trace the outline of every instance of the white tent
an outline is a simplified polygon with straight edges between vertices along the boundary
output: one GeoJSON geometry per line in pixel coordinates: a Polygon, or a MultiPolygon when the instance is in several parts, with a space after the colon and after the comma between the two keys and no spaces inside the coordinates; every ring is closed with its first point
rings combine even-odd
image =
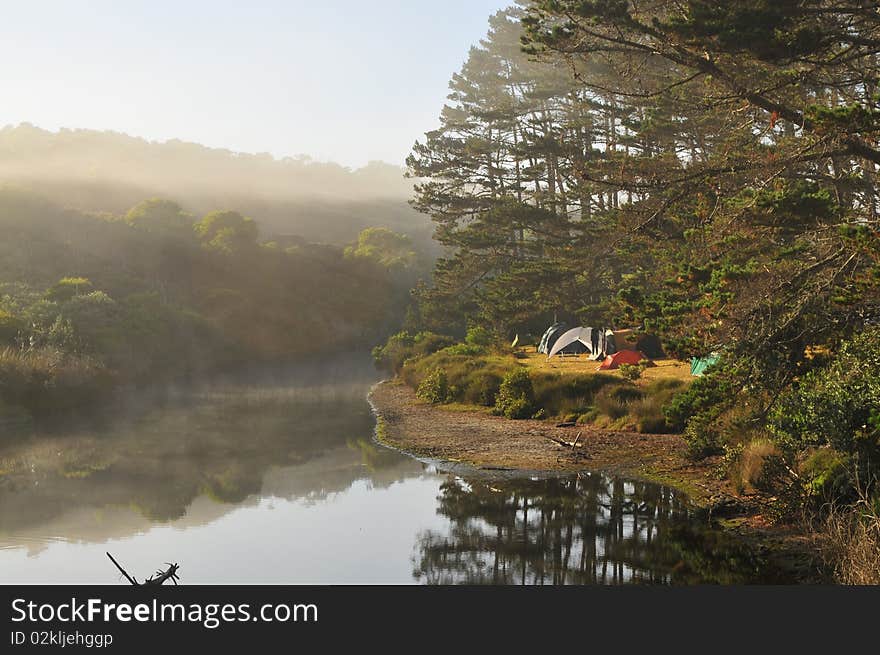
{"type": "Polygon", "coordinates": [[[586,348],[588,353],[592,353],[592,343],[591,338],[592,328],[580,327],[576,327],[565,332],[557,339],[549,353],[548,360],[575,342],[581,342],[586,348]]]}

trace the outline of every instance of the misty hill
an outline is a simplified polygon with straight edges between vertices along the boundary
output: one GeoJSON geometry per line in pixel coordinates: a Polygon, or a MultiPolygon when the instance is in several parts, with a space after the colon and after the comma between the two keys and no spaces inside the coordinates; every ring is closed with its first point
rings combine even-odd
{"type": "Polygon", "coordinates": [[[410,235],[416,242],[427,243],[430,239],[430,222],[407,205],[413,183],[404,178],[402,168],[377,161],[357,170],[301,157],[277,159],[266,153],[246,154],[175,140],[155,142],[115,132],[73,129],[51,132],[26,124],[0,128],[0,184],[13,184],[35,192],[63,206],[82,211],[121,214],[148,197],[173,199],[198,216],[216,209],[234,209],[256,220],[266,240],[282,236],[300,236],[310,241],[340,244],[352,241],[364,227],[385,226],[410,235]]]}

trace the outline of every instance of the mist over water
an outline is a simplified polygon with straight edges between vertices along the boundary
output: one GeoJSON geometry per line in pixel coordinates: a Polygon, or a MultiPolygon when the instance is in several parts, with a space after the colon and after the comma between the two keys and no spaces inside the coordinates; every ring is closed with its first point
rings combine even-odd
{"type": "Polygon", "coordinates": [[[377,377],[367,356],[343,355],[293,366],[262,369],[220,379],[200,389],[170,392],[165,402],[116,419],[99,429],[35,434],[0,451],[0,580],[5,583],[119,583],[121,577],[103,553],[108,550],[137,578],[146,577],[165,562],[179,562],[183,583],[378,583],[599,584],[749,581],[764,573],[738,546],[696,526],[683,499],[668,488],[594,475],[541,479],[498,479],[473,473],[447,474],[373,442],[374,419],[365,395],[377,377]],[[707,538],[717,556],[705,557],[707,538]]]}

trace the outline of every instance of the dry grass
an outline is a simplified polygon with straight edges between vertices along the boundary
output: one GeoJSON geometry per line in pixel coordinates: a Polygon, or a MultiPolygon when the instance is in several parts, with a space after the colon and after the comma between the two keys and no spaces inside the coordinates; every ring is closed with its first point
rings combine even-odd
{"type": "Polygon", "coordinates": [[[820,526],[821,539],[825,561],[833,571],[835,579],[841,584],[852,585],[880,585],[880,509],[877,505],[878,501],[872,501],[864,494],[862,498],[855,506],[843,508],[832,508],[820,526]]]}
{"type": "Polygon", "coordinates": [[[737,473],[742,488],[761,489],[765,487],[766,477],[766,466],[769,459],[781,457],[781,452],[777,446],[768,439],[764,438],[756,438],[745,445],[738,461],[737,473]]]}
{"type": "MultiPolygon", "coordinates": [[[[518,361],[532,369],[542,372],[557,373],[564,375],[578,375],[599,373],[597,369],[599,362],[587,359],[586,355],[559,357],[555,357],[550,361],[545,354],[533,352],[525,352],[526,358],[518,361]]],[[[645,369],[637,384],[644,386],[654,381],[664,379],[674,379],[689,383],[693,378],[690,373],[690,363],[670,359],[656,359],[656,366],[645,369]]],[[[622,377],[619,370],[600,372],[618,377],[622,377]]]]}

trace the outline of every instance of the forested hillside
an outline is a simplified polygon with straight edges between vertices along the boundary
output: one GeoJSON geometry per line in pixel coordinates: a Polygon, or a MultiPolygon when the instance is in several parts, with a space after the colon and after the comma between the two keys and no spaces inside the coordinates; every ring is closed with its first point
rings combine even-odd
{"type": "Polygon", "coordinates": [[[422,245],[430,244],[430,223],[406,205],[413,187],[399,167],[377,161],[355,171],[336,164],[314,161],[305,156],[277,159],[268,154],[239,153],[176,140],[153,142],[119,133],[67,128],[54,133],[24,124],[0,129],[0,180],[48,197],[58,205],[92,213],[121,214],[145,198],[165,197],[200,215],[219,208],[229,208],[256,219],[263,239],[294,235],[313,242],[344,244],[353,240],[366,227],[381,225],[406,233],[422,245]]]}
{"type": "Polygon", "coordinates": [[[248,363],[271,362],[366,347],[396,325],[418,272],[419,261],[408,238],[383,228],[368,229],[347,249],[295,240],[286,243],[261,241],[255,221],[234,211],[215,211],[198,218],[171,201],[156,199],[142,202],[121,216],[95,216],[68,209],[21,191],[3,190],[0,197],[0,416],[35,417],[112,402],[115,390],[132,385],[151,385],[173,380],[190,380],[248,363]]]}

